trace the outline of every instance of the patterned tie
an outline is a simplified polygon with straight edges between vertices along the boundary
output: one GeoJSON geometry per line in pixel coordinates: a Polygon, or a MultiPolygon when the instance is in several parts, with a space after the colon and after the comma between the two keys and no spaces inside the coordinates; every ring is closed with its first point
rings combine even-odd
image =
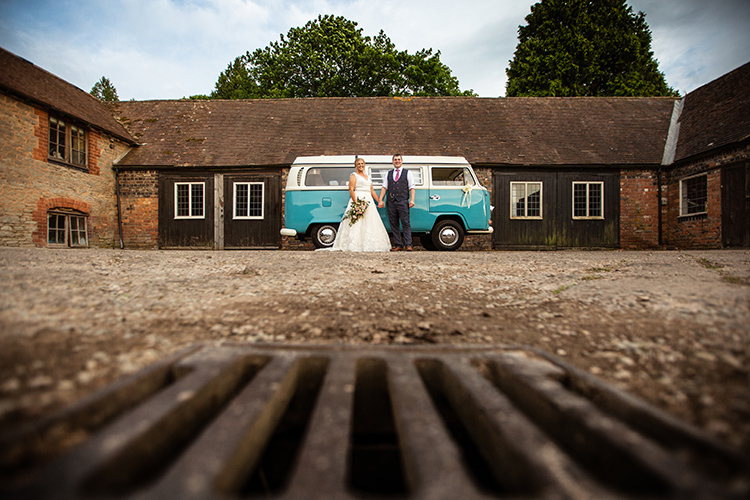
{"type": "Polygon", "coordinates": [[[394,181],[397,182],[400,176],[400,169],[396,169],[396,171],[394,181]]]}

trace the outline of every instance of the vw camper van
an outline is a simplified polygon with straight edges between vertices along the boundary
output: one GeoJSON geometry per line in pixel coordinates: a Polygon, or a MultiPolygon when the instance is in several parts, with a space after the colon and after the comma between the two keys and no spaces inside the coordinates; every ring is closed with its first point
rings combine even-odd
{"type": "MultiPolygon", "coordinates": [[[[415,183],[415,204],[410,213],[412,233],[426,249],[450,251],[458,249],[462,245],[465,234],[492,234],[490,197],[488,192],[479,182],[471,166],[463,157],[403,156],[403,167],[412,172],[415,183]]],[[[301,240],[311,239],[316,248],[331,247],[349,199],[348,186],[349,177],[354,171],[355,156],[342,156],[298,157],[291,166],[286,186],[284,227],[280,233],[285,236],[294,236],[301,240]]],[[[393,167],[391,156],[363,156],[366,162],[366,172],[372,180],[375,191],[379,194],[383,179],[393,167]]],[[[378,209],[387,231],[391,231],[386,209],[378,209]]]]}

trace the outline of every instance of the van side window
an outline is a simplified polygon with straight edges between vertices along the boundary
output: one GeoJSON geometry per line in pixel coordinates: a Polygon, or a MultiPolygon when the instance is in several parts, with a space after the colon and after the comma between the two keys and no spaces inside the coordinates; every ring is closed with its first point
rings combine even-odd
{"type": "Polygon", "coordinates": [[[348,186],[349,178],[351,174],[355,172],[354,166],[349,167],[344,167],[310,168],[305,177],[305,186],[348,186]]]}
{"type": "MultiPolygon", "coordinates": [[[[393,167],[378,167],[370,169],[370,174],[373,184],[378,186],[382,185],[384,179],[392,168],[393,167]]],[[[419,186],[423,184],[422,173],[422,169],[418,167],[412,168],[406,167],[406,170],[411,171],[413,176],[415,185],[419,186]]]]}
{"type": "Polygon", "coordinates": [[[454,186],[475,185],[474,180],[468,168],[462,167],[432,167],[432,175],[433,185],[438,186],[454,186]]]}

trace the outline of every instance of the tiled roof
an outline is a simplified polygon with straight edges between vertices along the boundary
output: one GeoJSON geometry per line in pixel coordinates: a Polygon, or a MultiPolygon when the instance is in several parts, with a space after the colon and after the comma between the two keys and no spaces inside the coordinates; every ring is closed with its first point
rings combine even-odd
{"type": "Polygon", "coordinates": [[[594,166],[599,165],[658,165],[662,158],[674,102],[673,98],[491,98],[437,97],[383,98],[329,98],[244,100],[120,102],[114,112],[142,145],[129,153],[118,165],[125,166],[199,166],[290,165],[297,156],[347,154],[457,155],[466,157],[472,164],[553,166],[558,165],[594,166]]]}
{"type": "Polygon", "coordinates": [[[93,127],[110,134],[130,144],[135,144],[134,140],[121,124],[115,120],[106,105],[88,93],[0,47],[0,90],[43,107],[64,114],[93,127]]]}
{"type": "Polygon", "coordinates": [[[697,89],[686,96],[680,120],[680,125],[676,155],[676,160],[680,160],[724,146],[740,142],[750,137],[750,62],[735,70],[697,89]]]}

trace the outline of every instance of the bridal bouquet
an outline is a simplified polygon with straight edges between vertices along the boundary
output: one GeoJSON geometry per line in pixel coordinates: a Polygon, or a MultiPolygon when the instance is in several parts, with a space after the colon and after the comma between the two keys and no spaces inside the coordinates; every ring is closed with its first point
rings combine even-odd
{"type": "Polygon", "coordinates": [[[358,198],[352,205],[348,212],[344,215],[343,220],[349,220],[350,226],[355,224],[360,218],[362,218],[369,204],[368,200],[358,198]]]}

